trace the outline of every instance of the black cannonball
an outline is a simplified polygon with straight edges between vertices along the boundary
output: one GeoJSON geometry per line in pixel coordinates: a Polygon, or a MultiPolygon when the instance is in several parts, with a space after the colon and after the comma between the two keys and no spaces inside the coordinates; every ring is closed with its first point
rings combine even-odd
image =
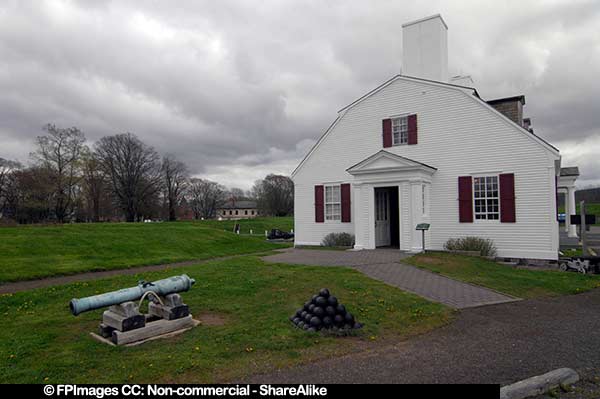
{"type": "Polygon", "coordinates": [[[338,314],[345,315],[346,311],[346,309],[344,305],[340,304],[338,304],[336,308],[336,311],[338,314]]]}
{"type": "Polygon", "coordinates": [[[352,325],[354,324],[354,317],[351,313],[347,312],[345,315],[345,322],[352,325]]]}
{"type": "Polygon", "coordinates": [[[325,327],[330,327],[333,323],[332,317],[326,316],[324,318],[323,316],[322,322],[325,327]]]}
{"type": "Polygon", "coordinates": [[[308,330],[309,327],[310,329],[310,325],[307,323],[305,323],[303,327],[304,330],[308,330]]]}
{"type": "Polygon", "coordinates": [[[308,310],[309,307],[311,303],[311,301],[309,301],[305,303],[303,307],[304,310],[308,310]]]}
{"type": "Polygon", "coordinates": [[[310,325],[314,327],[316,327],[320,326],[322,322],[321,319],[315,316],[310,319],[310,325]]]}
{"type": "Polygon", "coordinates": [[[315,308],[315,304],[310,304],[308,310],[309,312],[313,312],[314,308],[315,308]]]}
{"type": "Polygon", "coordinates": [[[325,309],[325,313],[330,316],[335,316],[336,312],[335,308],[332,306],[327,306],[325,309]]]}
{"type": "Polygon", "coordinates": [[[355,329],[359,329],[363,327],[363,325],[361,323],[357,322],[355,322],[353,328],[355,329]]]}
{"type": "Polygon", "coordinates": [[[293,323],[297,325],[301,320],[299,317],[295,317],[292,321],[293,323]]]}
{"type": "Polygon", "coordinates": [[[329,297],[330,295],[330,293],[328,289],[326,288],[324,288],[319,291],[319,295],[325,298],[329,297]]]}
{"type": "Polygon", "coordinates": [[[316,294],[312,296],[311,301],[313,303],[315,303],[316,298],[320,295],[316,294]]]}
{"type": "Polygon", "coordinates": [[[304,318],[308,312],[306,311],[302,311],[300,315],[301,318],[304,318]]]}
{"type": "Polygon", "coordinates": [[[304,324],[305,324],[304,321],[300,321],[297,325],[298,328],[303,328],[304,324]]]}
{"type": "Polygon", "coordinates": [[[338,314],[338,315],[335,316],[334,321],[336,325],[340,325],[344,323],[344,317],[338,314]]]}
{"type": "Polygon", "coordinates": [[[305,310],[302,308],[300,310],[299,308],[296,312],[296,316],[300,317],[301,313],[305,310]]]}
{"type": "Polygon", "coordinates": [[[327,300],[325,297],[321,296],[320,296],[315,299],[315,304],[318,306],[325,307],[327,304],[327,300]]]}
{"type": "Polygon", "coordinates": [[[308,323],[313,316],[311,313],[307,313],[304,318],[304,321],[308,323]]]}
{"type": "Polygon", "coordinates": [[[314,333],[318,331],[314,328],[314,327],[310,327],[306,330],[309,332],[314,333]]]}
{"type": "Polygon", "coordinates": [[[313,314],[318,317],[323,317],[325,313],[325,312],[322,307],[315,307],[313,310],[313,314]]]}
{"type": "Polygon", "coordinates": [[[329,305],[335,307],[338,305],[338,301],[336,297],[334,296],[329,296],[327,299],[329,305]]]}

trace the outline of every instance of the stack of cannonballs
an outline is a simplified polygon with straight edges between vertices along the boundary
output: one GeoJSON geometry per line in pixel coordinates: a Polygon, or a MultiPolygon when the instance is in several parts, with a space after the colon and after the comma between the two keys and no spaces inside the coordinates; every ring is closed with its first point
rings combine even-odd
{"type": "Polygon", "coordinates": [[[323,330],[342,332],[346,332],[351,330],[361,328],[362,324],[357,322],[352,314],[346,310],[345,306],[339,303],[337,298],[330,294],[329,290],[325,288],[320,290],[318,294],[314,295],[311,300],[305,303],[303,307],[290,317],[290,320],[299,328],[312,332],[323,330]]]}

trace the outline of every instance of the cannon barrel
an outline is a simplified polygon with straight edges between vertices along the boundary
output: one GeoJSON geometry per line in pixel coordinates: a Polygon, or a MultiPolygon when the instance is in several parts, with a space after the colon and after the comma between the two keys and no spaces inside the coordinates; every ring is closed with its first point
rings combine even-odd
{"type": "Polygon", "coordinates": [[[144,282],[140,282],[137,286],[79,299],[75,298],[71,300],[69,306],[73,315],[77,315],[84,312],[139,299],[143,296],[145,292],[151,291],[159,295],[163,296],[174,293],[188,291],[196,281],[185,274],[179,276],[175,276],[149,283],[144,282]]]}

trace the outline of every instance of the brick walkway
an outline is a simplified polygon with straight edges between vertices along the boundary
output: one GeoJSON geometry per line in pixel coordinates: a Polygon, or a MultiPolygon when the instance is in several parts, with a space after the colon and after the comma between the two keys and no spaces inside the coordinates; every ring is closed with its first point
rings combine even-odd
{"type": "Polygon", "coordinates": [[[519,299],[478,286],[458,281],[424,270],[408,265],[400,263],[402,259],[411,256],[393,249],[385,249],[354,251],[341,251],[294,249],[289,249],[277,254],[262,258],[267,262],[328,266],[344,266],[353,268],[360,271],[370,277],[434,301],[459,309],[514,301],[519,299]]]}

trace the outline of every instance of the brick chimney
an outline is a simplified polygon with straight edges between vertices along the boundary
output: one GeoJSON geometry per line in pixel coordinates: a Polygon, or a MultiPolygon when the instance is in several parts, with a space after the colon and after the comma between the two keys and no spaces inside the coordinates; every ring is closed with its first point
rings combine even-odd
{"type": "Polygon", "coordinates": [[[488,104],[520,126],[524,126],[523,113],[523,107],[525,104],[525,95],[520,95],[511,97],[498,99],[487,101],[488,104]]]}

